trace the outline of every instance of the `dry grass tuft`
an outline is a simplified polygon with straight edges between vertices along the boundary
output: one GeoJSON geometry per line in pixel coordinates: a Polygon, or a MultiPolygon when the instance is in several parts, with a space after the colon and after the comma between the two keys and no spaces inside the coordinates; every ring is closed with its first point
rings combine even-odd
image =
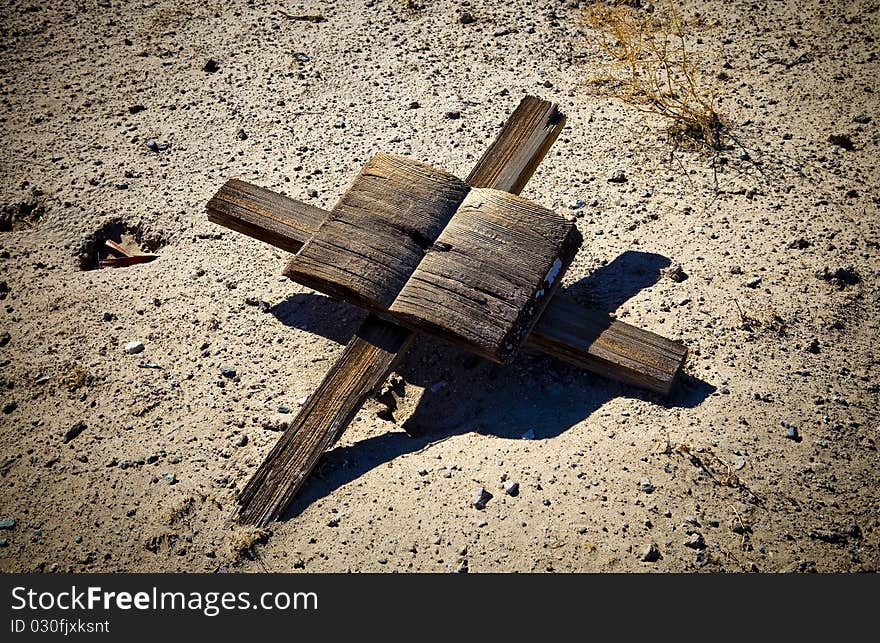
{"type": "Polygon", "coordinates": [[[89,376],[88,371],[79,364],[67,365],[58,376],[58,385],[63,388],[71,392],[76,390],[84,385],[88,382],[89,376]]]}
{"type": "Polygon", "coordinates": [[[585,8],[585,21],[593,32],[594,41],[616,61],[611,75],[597,80],[595,84],[602,85],[602,90],[642,110],[662,116],[669,121],[669,133],[678,140],[691,140],[715,150],[722,149],[723,120],[715,106],[715,93],[697,69],[696,62],[689,47],[686,26],[671,0],[667,0],[661,9],[649,11],[618,2],[597,2],[585,8]]]}
{"type": "Polygon", "coordinates": [[[228,541],[229,559],[233,564],[243,558],[251,560],[258,560],[259,558],[256,547],[267,542],[270,534],[269,530],[253,528],[245,528],[233,534],[228,541]]]}

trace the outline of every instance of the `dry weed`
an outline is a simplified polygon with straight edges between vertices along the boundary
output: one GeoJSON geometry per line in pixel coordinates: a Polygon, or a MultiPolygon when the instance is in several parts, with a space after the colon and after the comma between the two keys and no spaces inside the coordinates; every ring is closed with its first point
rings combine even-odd
{"type": "Polygon", "coordinates": [[[593,80],[606,92],[642,110],[662,116],[669,121],[669,131],[676,140],[692,140],[716,150],[722,149],[721,135],[725,124],[715,106],[715,90],[705,83],[705,76],[698,71],[697,64],[689,47],[686,26],[671,0],[667,0],[661,9],[650,11],[615,2],[599,2],[589,5],[585,11],[585,19],[593,34],[594,41],[616,61],[611,74],[593,80]]]}

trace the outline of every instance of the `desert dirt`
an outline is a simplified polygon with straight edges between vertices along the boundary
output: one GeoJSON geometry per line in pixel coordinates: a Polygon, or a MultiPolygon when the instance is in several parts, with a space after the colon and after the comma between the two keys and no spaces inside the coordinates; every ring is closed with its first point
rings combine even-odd
{"type": "Polygon", "coordinates": [[[880,565],[880,500],[878,496],[878,333],[880,12],[876,2],[687,1],[681,11],[730,134],[720,153],[669,139],[665,120],[621,101],[601,81],[613,62],[595,43],[578,2],[227,1],[223,2],[5,2],[0,52],[4,146],[0,190],[5,229],[0,234],[0,449],[0,568],[4,571],[538,571],[876,571],[880,565]],[[364,313],[281,278],[285,253],[206,221],[205,204],[226,179],[236,177],[330,209],[372,153],[405,154],[465,176],[526,93],[557,102],[569,122],[522,196],[576,218],[585,241],[563,284],[578,300],[689,346],[685,378],[667,400],[540,357],[524,355],[506,369],[422,337],[398,367],[393,420],[377,400],[366,404],[283,519],[261,533],[234,523],[235,497],[360,323],[364,313]],[[151,263],[124,268],[93,269],[107,237],[160,257],[151,263]],[[481,486],[493,495],[482,511],[471,504],[481,486]],[[507,495],[503,482],[519,482],[518,496],[507,495]],[[128,342],[143,342],[140,353],[125,352],[128,342]],[[608,182],[621,169],[627,182],[608,182]]]}

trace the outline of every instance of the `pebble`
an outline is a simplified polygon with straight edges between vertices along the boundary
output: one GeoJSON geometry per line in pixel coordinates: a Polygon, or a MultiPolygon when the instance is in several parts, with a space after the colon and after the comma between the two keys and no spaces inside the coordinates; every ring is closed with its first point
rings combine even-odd
{"type": "Polygon", "coordinates": [[[127,354],[136,354],[140,353],[144,351],[145,347],[143,343],[139,341],[130,341],[125,344],[124,349],[127,354]]]}
{"type": "Polygon", "coordinates": [[[586,204],[586,202],[580,199],[575,199],[569,203],[569,209],[575,210],[583,208],[586,204]]]}
{"type": "Polygon", "coordinates": [[[62,438],[62,441],[66,444],[68,443],[77,437],[87,428],[85,423],[83,421],[79,421],[71,427],[67,429],[62,438]]]}
{"type": "Polygon", "coordinates": [[[134,105],[132,105],[128,107],[128,109],[129,113],[133,115],[141,112],[146,110],[146,107],[142,105],[138,104],[134,105]]]}
{"type": "Polygon", "coordinates": [[[612,173],[608,180],[609,182],[616,183],[623,183],[628,181],[627,177],[623,169],[615,169],[612,173]]]}
{"type": "Polygon", "coordinates": [[[496,37],[501,37],[507,35],[511,33],[511,29],[504,27],[497,29],[493,32],[493,36],[496,37]]]}
{"type": "Polygon", "coordinates": [[[759,284],[760,285],[762,281],[762,277],[757,277],[750,280],[746,283],[746,286],[750,288],[757,288],[759,284]]]}
{"type": "Polygon", "coordinates": [[[451,110],[453,111],[447,111],[444,116],[448,119],[453,120],[457,120],[461,118],[461,113],[458,111],[451,110]]]}
{"type": "Polygon", "coordinates": [[[509,481],[504,483],[503,487],[506,494],[510,496],[517,496],[519,493],[519,482],[509,481]]]}
{"type": "Polygon", "coordinates": [[[219,70],[219,66],[217,62],[213,59],[208,59],[203,67],[203,71],[210,73],[214,73],[219,70]]]}
{"type": "Polygon", "coordinates": [[[473,493],[472,504],[476,509],[482,510],[493,496],[490,492],[483,487],[480,487],[473,493]]]}
{"type": "Polygon", "coordinates": [[[0,529],[10,529],[15,526],[17,521],[14,517],[7,517],[0,520],[0,529]]]}
{"type": "Polygon", "coordinates": [[[799,433],[796,427],[792,426],[789,426],[786,433],[786,438],[796,441],[800,439],[799,433]]]}
{"type": "Polygon", "coordinates": [[[639,484],[639,489],[646,494],[650,494],[654,492],[656,487],[646,478],[643,478],[639,484]]]}
{"type": "Polygon", "coordinates": [[[236,135],[238,139],[242,141],[247,140],[248,136],[244,129],[242,128],[243,129],[239,129],[236,135]]]}
{"type": "Polygon", "coordinates": [[[640,556],[640,560],[644,562],[655,562],[661,558],[661,553],[658,544],[652,543],[645,546],[641,552],[640,556]]]}
{"type": "Polygon", "coordinates": [[[222,376],[230,379],[235,378],[237,373],[235,369],[229,366],[225,365],[220,365],[220,371],[222,376]]]}
{"type": "Polygon", "coordinates": [[[248,443],[248,436],[243,434],[234,442],[235,446],[239,447],[243,447],[247,445],[248,443]]]}
{"type": "Polygon", "coordinates": [[[661,271],[668,279],[678,283],[683,281],[688,277],[679,263],[673,263],[661,271]]]}
{"type": "Polygon", "coordinates": [[[459,23],[465,25],[474,23],[475,19],[472,14],[467,11],[463,11],[459,14],[458,21],[459,23]]]}
{"type": "Polygon", "coordinates": [[[5,538],[4,539],[0,539],[0,547],[7,547],[9,544],[9,540],[5,538]]]}
{"type": "Polygon", "coordinates": [[[294,57],[300,62],[310,62],[310,58],[307,54],[299,52],[294,55],[294,57]]]}
{"type": "Polygon", "coordinates": [[[177,474],[171,473],[166,473],[162,474],[162,478],[164,478],[169,485],[172,485],[178,482],[176,475],[177,474]]]}
{"type": "Polygon", "coordinates": [[[318,191],[315,189],[309,189],[307,192],[308,196],[312,198],[317,198],[318,196],[318,191]]]}
{"type": "Polygon", "coordinates": [[[690,548],[695,549],[702,549],[706,546],[704,538],[699,532],[694,532],[684,541],[684,545],[690,548]]]}
{"type": "Polygon", "coordinates": [[[288,414],[291,412],[290,408],[284,405],[279,405],[277,408],[277,412],[281,414],[288,414]]]}
{"type": "Polygon", "coordinates": [[[806,350],[808,353],[815,354],[819,354],[820,350],[820,344],[817,338],[812,338],[809,344],[807,345],[806,350]]]}
{"type": "Polygon", "coordinates": [[[160,150],[158,142],[154,139],[148,139],[146,142],[146,146],[152,151],[158,153],[160,150]]]}
{"type": "Polygon", "coordinates": [[[534,431],[533,429],[529,429],[522,434],[521,439],[526,440],[534,440],[536,436],[534,431]]]}

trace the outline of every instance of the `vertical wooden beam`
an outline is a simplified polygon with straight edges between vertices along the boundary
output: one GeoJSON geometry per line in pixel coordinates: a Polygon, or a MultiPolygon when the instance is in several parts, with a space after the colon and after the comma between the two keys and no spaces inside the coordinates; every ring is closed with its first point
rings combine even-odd
{"type": "MultiPolygon", "coordinates": [[[[415,336],[413,332],[370,315],[317,389],[239,495],[239,518],[242,522],[263,526],[280,515],[294,498],[325,450],[332,445],[366,400],[386,379],[415,336]]],[[[519,194],[564,126],[565,118],[552,103],[526,96],[507,121],[498,137],[476,165],[466,181],[473,187],[487,187],[519,194]]]]}

